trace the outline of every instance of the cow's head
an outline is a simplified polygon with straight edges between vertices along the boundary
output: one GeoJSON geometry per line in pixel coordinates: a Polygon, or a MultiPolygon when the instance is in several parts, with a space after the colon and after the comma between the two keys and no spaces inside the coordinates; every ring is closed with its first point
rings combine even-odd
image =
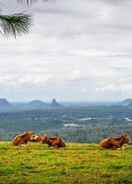
{"type": "Polygon", "coordinates": [[[126,133],[122,135],[124,141],[124,145],[125,144],[131,143],[131,140],[128,134],[126,133]]]}

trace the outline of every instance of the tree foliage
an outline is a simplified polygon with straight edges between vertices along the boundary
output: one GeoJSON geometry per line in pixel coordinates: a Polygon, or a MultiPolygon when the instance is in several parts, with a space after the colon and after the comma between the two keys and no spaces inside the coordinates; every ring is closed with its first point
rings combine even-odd
{"type": "MultiPolygon", "coordinates": [[[[31,25],[31,16],[27,14],[23,13],[12,14],[10,15],[5,15],[1,13],[0,16],[0,33],[5,35],[9,35],[13,36],[12,35],[16,37],[16,36],[21,34],[26,33],[28,32],[31,25]]],[[[26,0],[26,3],[29,4],[29,0],[26,0]]]]}
{"type": "Polygon", "coordinates": [[[29,30],[31,23],[31,16],[26,14],[22,14],[21,12],[21,14],[5,15],[0,15],[0,21],[1,33],[8,35],[12,35],[16,37],[18,34],[27,33],[29,30]]]}

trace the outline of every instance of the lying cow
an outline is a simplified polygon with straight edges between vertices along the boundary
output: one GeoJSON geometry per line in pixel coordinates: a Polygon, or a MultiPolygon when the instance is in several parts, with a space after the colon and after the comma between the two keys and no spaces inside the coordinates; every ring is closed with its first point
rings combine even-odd
{"type": "Polygon", "coordinates": [[[121,148],[124,144],[128,144],[130,142],[130,138],[129,138],[128,134],[124,134],[118,137],[113,137],[107,138],[101,141],[100,144],[101,147],[107,149],[114,149],[121,148]]]}
{"type": "Polygon", "coordinates": [[[41,136],[39,135],[32,135],[30,139],[31,142],[41,142],[41,136]]]}
{"type": "Polygon", "coordinates": [[[32,135],[30,139],[31,142],[37,142],[40,143],[38,142],[43,143],[47,143],[48,137],[47,135],[32,135]]]}
{"type": "Polygon", "coordinates": [[[24,133],[16,136],[12,141],[13,145],[18,146],[18,145],[27,144],[28,142],[29,141],[30,141],[32,134],[32,132],[30,131],[26,132],[24,132],[24,133]]]}
{"type": "Polygon", "coordinates": [[[46,143],[50,146],[58,148],[63,147],[65,147],[65,144],[63,140],[61,139],[63,138],[57,137],[51,137],[47,139],[46,143]]]}

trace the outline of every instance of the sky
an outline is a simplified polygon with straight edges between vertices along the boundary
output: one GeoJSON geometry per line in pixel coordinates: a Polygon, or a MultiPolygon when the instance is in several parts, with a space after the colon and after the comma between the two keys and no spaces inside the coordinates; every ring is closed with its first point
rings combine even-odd
{"type": "Polygon", "coordinates": [[[0,0],[1,11],[5,14],[23,12],[28,13],[32,15],[32,26],[29,34],[23,35],[16,39],[12,38],[7,38],[0,35],[0,96],[1,98],[5,97],[13,101],[25,101],[33,99],[40,99],[46,101],[55,98],[60,101],[115,101],[132,97],[132,13],[132,0],[48,0],[37,0],[29,7],[22,5],[14,0],[0,0]]]}

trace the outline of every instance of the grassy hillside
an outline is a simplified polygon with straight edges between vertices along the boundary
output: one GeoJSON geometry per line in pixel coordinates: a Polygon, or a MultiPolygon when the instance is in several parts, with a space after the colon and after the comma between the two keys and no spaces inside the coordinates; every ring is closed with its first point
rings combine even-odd
{"type": "Polygon", "coordinates": [[[35,144],[32,143],[24,146],[18,147],[14,147],[8,142],[2,142],[0,145],[0,184],[53,184],[90,184],[132,184],[132,148],[130,147],[125,150],[113,150],[115,151],[107,150],[100,150],[97,145],[79,144],[68,144],[66,148],[62,149],[57,149],[49,148],[45,145],[35,143],[35,144]]]}

